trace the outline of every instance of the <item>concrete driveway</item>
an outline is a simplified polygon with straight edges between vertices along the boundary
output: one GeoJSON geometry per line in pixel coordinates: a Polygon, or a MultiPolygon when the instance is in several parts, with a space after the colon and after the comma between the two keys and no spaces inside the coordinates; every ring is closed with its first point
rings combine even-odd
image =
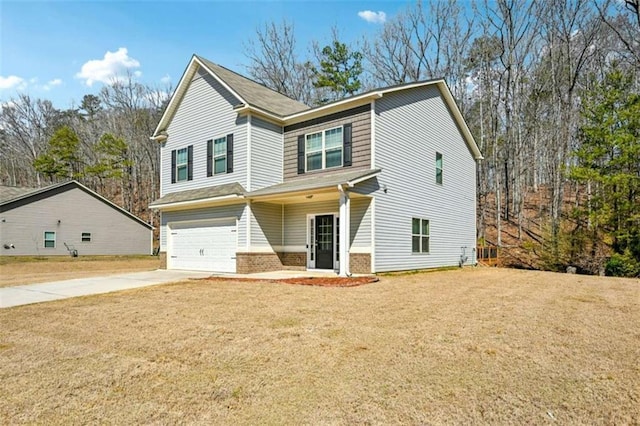
{"type": "Polygon", "coordinates": [[[88,295],[105,293],[180,281],[192,278],[204,278],[210,276],[209,272],[167,270],[155,270],[100,277],[94,277],[10,287],[0,288],[0,308],[5,308],[16,306],[88,295]]]}

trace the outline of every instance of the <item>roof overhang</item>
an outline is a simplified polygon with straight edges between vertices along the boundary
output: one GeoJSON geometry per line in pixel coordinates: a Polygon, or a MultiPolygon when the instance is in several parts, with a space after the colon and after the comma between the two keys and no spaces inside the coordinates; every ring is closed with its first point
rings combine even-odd
{"type": "Polygon", "coordinates": [[[152,204],[148,207],[155,210],[168,211],[187,210],[197,208],[202,208],[234,204],[244,201],[245,196],[237,194],[232,194],[223,196],[206,198],[202,199],[165,203],[152,204]]]}
{"type": "MultiPolygon", "coordinates": [[[[381,173],[381,169],[375,169],[350,179],[338,179],[319,185],[312,182],[307,186],[288,188],[286,184],[274,186],[273,190],[266,188],[246,194],[246,198],[252,201],[261,202],[275,202],[283,204],[287,204],[322,201],[336,199],[339,197],[340,192],[339,188],[348,190],[360,183],[376,177],[381,173]]],[[[350,192],[350,196],[355,198],[368,196],[355,192],[350,192]]]]}

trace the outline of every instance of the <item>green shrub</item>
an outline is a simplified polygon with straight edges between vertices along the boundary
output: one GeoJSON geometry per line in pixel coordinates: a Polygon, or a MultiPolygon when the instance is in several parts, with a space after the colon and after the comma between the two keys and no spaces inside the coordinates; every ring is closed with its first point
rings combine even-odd
{"type": "Polygon", "coordinates": [[[615,253],[609,258],[605,266],[605,273],[607,276],[626,277],[636,277],[640,275],[640,262],[633,257],[629,250],[628,250],[623,253],[615,253]]]}

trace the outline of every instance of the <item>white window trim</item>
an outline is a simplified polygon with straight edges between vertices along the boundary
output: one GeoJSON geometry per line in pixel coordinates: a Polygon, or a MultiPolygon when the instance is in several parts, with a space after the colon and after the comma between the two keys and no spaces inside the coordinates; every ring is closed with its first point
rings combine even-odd
{"type": "Polygon", "coordinates": [[[176,182],[181,182],[188,181],[188,166],[189,162],[188,153],[188,147],[184,147],[186,148],[181,148],[176,150],[176,163],[175,178],[176,182]],[[185,151],[186,155],[186,160],[182,164],[178,159],[181,151],[185,151]],[[184,167],[186,172],[186,175],[184,179],[180,179],[180,176],[179,171],[180,167],[184,167]]]}
{"type": "Polygon", "coordinates": [[[43,236],[43,247],[46,248],[56,248],[56,232],[54,231],[44,231],[43,236]],[[52,234],[53,234],[53,240],[48,240],[46,239],[47,233],[52,234]],[[53,241],[53,247],[47,247],[46,244],[47,241],[53,241]]]}
{"type": "Polygon", "coordinates": [[[213,150],[212,155],[212,163],[213,175],[220,174],[227,174],[227,136],[225,136],[218,138],[214,139],[212,149],[213,150]],[[225,148],[223,153],[216,155],[215,150],[216,141],[221,141],[219,140],[224,140],[224,144],[225,148]],[[220,158],[224,158],[224,171],[217,172],[215,167],[216,159],[220,158]]]}
{"type": "Polygon", "coordinates": [[[413,227],[413,220],[415,219],[420,220],[419,234],[413,234],[413,228],[411,230],[411,251],[412,255],[425,255],[430,254],[430,246],[431,248],[430,239],[430,235],[431,227],[430,220],[428,219],[416,217],[411,217],[411,226],[413,227]],[[419,237],[419,245],[420,251],[417,252],[413,251],[413,237],[419,237]],[[422,251],[422,237],[427,237],[429,241],[429,246],[427,251],[422,251]],[[428,226],[429,234],[422,234],[422,221],[426,221],[430,224],[428,226]]]}
{"type": "MultiPolygon", "coordinates": [[[[342,167],[344,166],[344,142],[342,142],[339,148],[341,153],[341,161],[339,165],[328,167],[326,167],[326,154],[327,150],[326,145],[326,133],[333,130],[340,129],[343,140],[344,138],[344,126],[340,125],[332,128],[326,129],[320,131],[308,133],[304,135],[305,139],[305,172],[311,172],[342,167]],[[308,170],[308,157],[310,152],[315,153],[322,152],[322,165],[320,169],[308,170]],[[322,137],[322,145],[321,149],[310,151],[307,148],[307,138],[308,136],[317,134],[320,133],[322,137]]],[[[333,150],[338,150],[337,146],[330,149],[333,150]]]]}
{"type": "Polygon", "coordinates": [[[87,243],[85,242],[91,242],[92,240],[92,234],[89,232],[82,232],[81,235],[81,242],[87,243]],[[87,235],[88,240],[85,240],[85,235],[87,235]]]}

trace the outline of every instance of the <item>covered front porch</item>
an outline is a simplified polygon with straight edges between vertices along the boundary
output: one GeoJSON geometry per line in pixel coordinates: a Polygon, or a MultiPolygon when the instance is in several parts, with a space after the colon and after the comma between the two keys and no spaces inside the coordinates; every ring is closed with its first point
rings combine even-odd
{"type": "Polygon", "coordinates": [[[243,274],[282,270],[329,272],[345,277],[354,273],[371,274],[373,249],[372,224],[373,198],[366,184],[376,177],[380,170],[361,170],[296,180],[260,190],[247,194],[248,225],[246,247],[239,247],[236,258],[237,272],[243,274]]]}

